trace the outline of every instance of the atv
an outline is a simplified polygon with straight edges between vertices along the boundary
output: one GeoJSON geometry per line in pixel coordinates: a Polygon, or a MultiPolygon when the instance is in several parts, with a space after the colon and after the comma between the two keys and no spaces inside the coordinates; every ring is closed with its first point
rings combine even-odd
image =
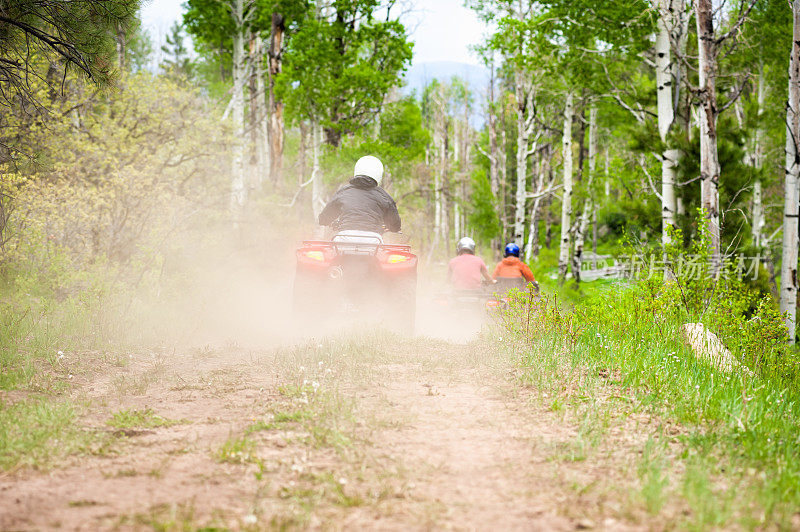
{"type": "Polygon", "coordinates": [[[330,241],[306,240],[296,249],[296,271],[293,295],[293,310],[295,321],[309,327],[318,327],[341,320],[346,322],[350,316],[360,321],[377,321],[402,333],[413,334],[416,312],[417,256],[411,252],[411,245],[384,244],[380,234],[358,232],[354,235],[343,232],[333,237],[330,241]]]}
{"type": "Polygon", "coordinates": [[[437,294],[433,300],[434,304],[439,307],[456,322],[466,322],[472,325],[476,322],[482,323],[491,316],[496,316],[498,312],[508,309],[512,291],[521,291],[527,289],[527,282],[522,278],[499,278],[495,284],[482,283],[482,288],[474,290],[452,290],[437,294]]]}

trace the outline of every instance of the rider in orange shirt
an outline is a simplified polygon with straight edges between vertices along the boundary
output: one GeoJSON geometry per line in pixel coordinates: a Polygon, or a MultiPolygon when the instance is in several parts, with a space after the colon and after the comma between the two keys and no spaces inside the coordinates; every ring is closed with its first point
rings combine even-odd
{"type": "Polygon", "coordinates": [[[520,247],[514,243],[510,243],[506,245],[504,252],[504,259],[497,264],[493,274],[493,278],[502,284],[510,286],[516,284],[522,288],[525,281],[532,283],[538,290],[538,285],[531,270],[525,263],[520,260],[520,247]]]}

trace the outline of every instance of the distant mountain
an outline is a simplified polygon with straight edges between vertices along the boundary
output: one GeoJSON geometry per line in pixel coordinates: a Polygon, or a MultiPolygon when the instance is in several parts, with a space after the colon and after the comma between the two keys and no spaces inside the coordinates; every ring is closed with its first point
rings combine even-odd
{"type": "Polygon", "coordinates": [[[406,84],[402,91],[409,94],[415,91],[417,95],[421,95],[423,87],[435,79],[445,82],[456,76],[466,80],[475,94],[477,100],[481,100],[484,92],[489,83],[490,77],[489,71],[484,67],[458,62],[443,61],[439,62],[430,62],[413,65],[405,75],[406,84]]]}

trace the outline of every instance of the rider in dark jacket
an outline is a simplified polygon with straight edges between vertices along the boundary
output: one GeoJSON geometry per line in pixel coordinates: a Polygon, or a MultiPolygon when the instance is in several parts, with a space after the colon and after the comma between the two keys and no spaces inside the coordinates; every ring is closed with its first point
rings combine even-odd
{"type": "Polygon", "coordinates": [[[353,230],[374,232],[381,234],[385,231],[401,232],[401,220],[395,203],[391,196],[379,186],[383,175],[383,165],[377,157],[367,156],[361,158],[355,165],[354,176],[349,183],[338,190],[320,214],[318,220],[320,225],[328,226],[335,225],[337,231],[353,230]]]}

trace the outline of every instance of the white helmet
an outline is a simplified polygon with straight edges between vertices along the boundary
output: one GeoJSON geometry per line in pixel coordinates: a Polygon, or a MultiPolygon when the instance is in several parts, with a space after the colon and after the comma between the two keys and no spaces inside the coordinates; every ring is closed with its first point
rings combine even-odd
{"type": "Polygon", "coordinates": [[[373,178],[380,186],[384,171],[384,166],[378,158],[373,156],[365,156],[360,158],[355,165],[354,172],[354,177],[363,176],[373,178]]]}
{"type": "Polygon", "coordinates": [[[458,241],[457,246],[457,253],[461,253],[465,251],[474,254],[476,246],[475,242],[472,238],[468,237],[463,237],[458,241]]]}

